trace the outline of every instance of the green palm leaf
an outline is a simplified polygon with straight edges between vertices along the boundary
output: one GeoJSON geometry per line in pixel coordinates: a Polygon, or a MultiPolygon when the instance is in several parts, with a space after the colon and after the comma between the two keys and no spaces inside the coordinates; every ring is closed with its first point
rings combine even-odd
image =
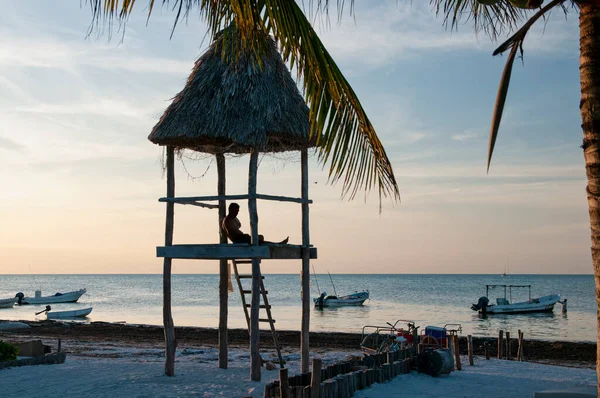
{"type": "MultiPolygon", "coordinates": [[[[303,82],[305,98],[310,108],[311,136],[316,138],[320,162],[329,165],[329,182],[334,183],[342,181],[342,197],[354,198],[358,191],[369,192],[372,188],[377,188],[381,204],[382,197],[390,197],[394,200],[399,200],[399,192],[392,166],[380,141],[356,94],[326,49],[301,9],[293,0],[232,0],[228,1],[208,0],[162,0],[163,4],[177,10],[174,26],[194,8],[198,9],[208,24],[212,36],[234,21],[242,33],[246,45],[253,46],[253,32],[262,30],[274,36],[285,60],[303,82]]],[[[90,0],[93,16],[93,25],[101,21],[111,23],[115,19],[123,24],[132,11],[135,0],[90,0]]],[[[328,9],[329,1],[324,0],[311,5],[322,11],[328,9]]],[[[149,0],[148,15],[152,13],[155,1],[149,0]]],[[[343,1],[338,1],[338,9],[343,9],[343,1]]]]}
{"type": "MultiPolygon", "coordinates": [[[[473,19],[475,32],[482,30],[494,40],[505,30],[511,31],[516,28],[517,23],[525,19],[528,11],[514,7],[504,0],[492,5],[482,5],[476,0],[430,0],[435,6],[438,13],[442,12],[444,16],[444,24],[451,23],[451,27],[455,28],[463,14],[468,19],[473,19]]],[[[508,91],[513,65],[519,48],[522,56],[522,45],[527,33],[536,21],[553,8],[562,4],[566,0],[554,0],[534,13],[532,17],[492,54],[497,55],[511,49],[501,78],[494,108],[493,113],[488,146],[487,169],[489,171],[492,156],[502,117],[508,91]]]]}

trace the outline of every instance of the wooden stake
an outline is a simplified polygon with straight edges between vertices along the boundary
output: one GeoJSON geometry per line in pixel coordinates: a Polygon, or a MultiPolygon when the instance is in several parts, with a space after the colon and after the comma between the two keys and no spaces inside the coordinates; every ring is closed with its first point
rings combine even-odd
{"type": "Polygon", "coordinates": [[[289,384],[288,375],[288,369],[284,368],[279,370],[280,392],[280,398],[290,398],[289,384]]]}
{"type": "Polygon", "coordinates": [[[499,334],[497,347],[497,359],[501,359],[502,358],[503,336],[503,331],[501,330],[500,329],[499,334]]]}
{"type": "MultiPolygon", "coordinates": [[[[447,345],[450,352],[450,355],[454,358],[456,358],[455,349],[455,345],[454,340],[452,336],[449,336],[447,339],[447,345]]],[[[453,372],[456,368],[456,359],[454,362],[453,369],[452,368],[453,372]]],[[[419,352],[417,353],[420,353],[421,345],[422,344],[419,344],[418,349],[419,352]]]]}
{"type": "Polygon", "coordinates": [[[511,351],[511,347],[510,332],[507,331],[506,334],[506,360],[510,360],[511,351]]]}
{"type": "Polygon", "coordinates": [[[311,390],[311,398],[320,398],[319,391],[320,393],[321,376],[322,360],[318,358],[312,358],[312,368],[311,387],[310,392],[311,390]]]}
{"type": "MultiPolygon", "coordinates": [[[[227,262],[227,259],[219,259],[219,318],[218,341],[218,368],[227,369],[228,365],[228,290],[230,279],[230,275],[227,262]]],[[[217,191],[219,196],[226,196],[226,180],[225,157],[222,153],[216,155],[218,179],[217,191]]],[[[218,217],[220,244],[227,244],[227,238],[221,226],[221,222],[226,216],[226,200],[219,200],[219,212],[218,217]]]]}
{"type": "Polygon", "coordinates": [[[311,304],[310,295],[310,253],[309,216],[308,193],[308,158],[307,149],[301,150],[301,196],[303,201],[302,206],[302,268],[301,272],[302,290],[302,309],[301,332],[301,373],[307,372],[309,368],[309,360],[310,350],[309,339],[310,317],[311,304]]]}
{"type": "Polygon", "coordinates": [[[519,328],[518,333],[518,344],[516,360],[519,361],[520,361],[520,356],[521,338],[521,331],[519,328]]]}
{"type": "MultiPolygon", "coordinates": [[[[165,364],[165,375],[170,376],[175,376],[174,366],[176,343],[171,307],[171,271],[172,259],[165,257],[163,264],[163,320],[166,350],[165,355],[166,359],[165,364]]],[[[168,145],[166,162],[167,172],[167,197],[175,197],[175,192],[174,154],[174,148],[168,145]]],[[[167,203],[166,210],[165,241],[165,246],[171,246],[173,242],[174,218],[174,203],[167,203]]]]}
{"type": "Polygon", "coordinates": [[[520,361],[524,361],[524,355],[523,351],[524,347],[524,343],[523,338],[524,338],[524,334],[522,331],[520,334],[519,340],[519,344],[518,348],[519,352],[519,359],[520,361]]]}
{"type": "Polygon", "coordinates": [[[484,345],[484,349],[485,359],[488,360],[490,359],[488,347],[488,345],[486,342],[484,345]]]}
{"type": "MultiPolygon", "coordinates": [[[[251,375],[251,381],[261,381],[261,371],[262,361],[259,350],[259,319],[260,297],[260,283],[261,279],[260,268],[260,259],[255,256],[252,260],[251,314],[250,341],[251,375]]],[[[248,204],[250,219],[252,242],[253,246],[258,246],[258,222],[256,198],[258,158],[258,151],[253,150],[250,159],[248,187],[248,193],[250,197],[248,204]]],[[[286,381],[287,379],[287,368],[286,370],[286,381]]],[[[285,394],[290,394],[287,390],[285,394]]]]}
{"type": "Polygon", "coordinates": [[[467,336],[468,348],[468,355],[469,365],[472,366],[474,365],[473,356],[473,347],[472,336],[470,335],[467,336]]]}
{"type": "Polygon", "coordinates": [[[456,369],[460,371],[462,369],[460,356],[459,339],[457,335],[453,335],[454,349],[455,355],[456,369]]]}

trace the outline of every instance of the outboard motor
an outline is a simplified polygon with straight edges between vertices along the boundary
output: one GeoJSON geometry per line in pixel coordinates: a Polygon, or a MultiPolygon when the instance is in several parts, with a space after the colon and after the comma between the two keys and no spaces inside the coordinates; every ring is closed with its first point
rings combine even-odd
{"type": "Polygon", "coordinates": [[[489,303],[489,299],[487,297],[483,296],[484,297],[480,297],[477,304],[473,304],[471,308],[472,310],[476,311],[480,311],[485,314],[489,303]]]}
{"type": "Polygon", "coordinates": [[[17,299],[17,303],[18,305],[22,305],[23,304],[22,301],[24,297],[24,294],[22,292],[18,292],[15,296],[17,299]]]}

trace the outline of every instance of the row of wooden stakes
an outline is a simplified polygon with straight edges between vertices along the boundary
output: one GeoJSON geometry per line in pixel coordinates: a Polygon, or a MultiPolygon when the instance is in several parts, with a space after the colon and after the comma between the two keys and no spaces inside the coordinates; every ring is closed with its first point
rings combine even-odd
{"type": "MultiPolygon", "coordinates": [[[[510,332],[506,331],[505,336],[505,341],[503,337],[504,331],[500,329],[497,344],[497,359],[502,359],[511,360],[511,341],[510,332]]],[[[518,340],[517,338],[518,345],[516,359],[518,361],[524,361],[523,346],[524,348],[523,339],[523,333],[519,328],[518,333],[518,340]]],[[[487,345],[484,346],[484,351],[486,359],[489,359],[489,354],[487,345]]]]}
{"type": "Polygon", "coordinates": [[[409,373],[415,362],[414,357],[381,364],[381,366],[375,366],[382,358],[393,359],[385,354],[375,354],[377,360],[366,361],[374,366],[353,366],[351,371],[347,373],[341,373],[326,379],[321,379],[322,371],[322,360],[315,357],[312,361],[312,369],[310,381],[310,385],[290,385],[290,378],[288,378],[288,368],[280,369],[279,380],[265,385],[264,398],[341,398],[352,397],[356,391],[364,389],[375,383],[382,383],[392,379],[400,374],[409,373]]]}
{"type": "MultiPolygon", "coordinates": [[[[396,352],[374,354],[365,357],[359,361],[350,361],[331,365],[322,369],[322,360],[315,357],[312,361],[312,371],[288,378],[288,369],[280,369],[279,380],[265,385],[264,398],[270,398],[276,397],[283,398],[344,398],[353,396],[355,391],[364,389],[375,383],[380,383],[390,380],[398,375],[410,372],[416,361],[416,356],[407,356],[408,352],[396,352]]],[[[506,332],[506,339],[504,339],[504,331],[500,330],[498,341],[498,359],[510,359],[511,345],[510,332],[506,332]]],[[[462,370],[458,335],[448,336],[448,348],[453,352],[455,369],[462,370]]],[[[473,353],[474,353],[472,335],[466,337],[468,361],[470,366],[474,366],[473,353]]],[[[523,361],[523,333],[519,330],[517,357],[517,361],[523,361]]],[[[487,343],[484,348],[485,358],[490,359],[487,343]]]]}

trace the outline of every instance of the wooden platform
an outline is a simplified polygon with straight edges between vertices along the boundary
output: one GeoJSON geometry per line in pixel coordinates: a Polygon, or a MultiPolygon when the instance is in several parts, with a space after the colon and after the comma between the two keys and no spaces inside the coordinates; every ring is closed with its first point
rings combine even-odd
{"type": "MultiPolygon", "coordinates": [[[[249,259],[255,257],[263,259],[302,259],[302,246],[298,245],[266,245],[254,246],[247,244],[184,244],[177,245],[157,247],[157,257],[163,257],[181,259],[249,259]]],[[[317,259],[317,249],[310,246],[310,259],[317,259]]]]}

